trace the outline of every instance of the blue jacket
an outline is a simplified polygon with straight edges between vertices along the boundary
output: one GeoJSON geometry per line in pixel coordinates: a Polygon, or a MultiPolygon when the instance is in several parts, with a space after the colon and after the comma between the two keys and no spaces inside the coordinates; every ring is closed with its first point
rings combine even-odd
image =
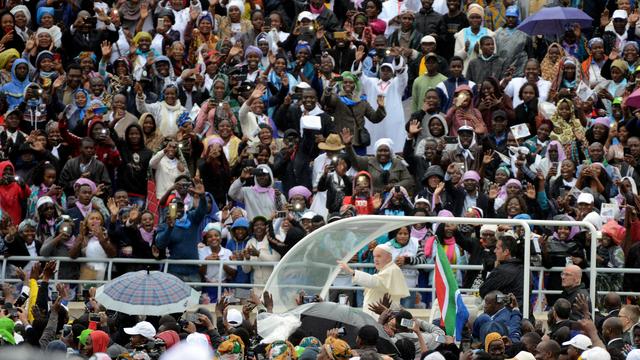
{"type": "MultiPolygon", "coordinates": [[[[198,230],[198,226],[202,221],[206,214],[207,207],[206,200],[203,196],[200,197],[198,207],[188,211],[187,216],[192,225],[187,228],[183,228],[176,226],[170,229],[166,223],[160,224],[157,231],[156,244],[158,248],[162,250],[168,248],[170,252],[170,259],[191,260],[197,260],[199,259],[197,246],[202,237],[198,230]]],[[[171,265],[169,268],[169,273],[181,275],[189,275],[198,273],[198,265],[171,265]]]]}
{"type": "Polygon", "coordinates": [[[505,327],[509,334],[500,334],[508,336],[511,341],[515,343],[520,341],[521,333],[521,328],[522,314],[518,311],[513,310],[507,307],[504,307],[493,315],[483,314],[476,318],[473,324],[473,337],[477,339],[483,339],[488,333],[490,327],[495,328],[491,323],[498,323],[505,327]]]}
{"type": "Polygon", "coordinates": [[[29,63],[24,59],[21,58],[14,61],[11,70],[11,74],[12,80],[8,83],[3,86],[0,90],[6,97],[9,109],[13,109],[22,103],[24,97],[24,93],[26,88],[30,83],[29,76],[28,72],[25,79],[21,81],[17,78],[15,72],[17,66],[21,64],[25,64],[29,67],[29,63]]]}

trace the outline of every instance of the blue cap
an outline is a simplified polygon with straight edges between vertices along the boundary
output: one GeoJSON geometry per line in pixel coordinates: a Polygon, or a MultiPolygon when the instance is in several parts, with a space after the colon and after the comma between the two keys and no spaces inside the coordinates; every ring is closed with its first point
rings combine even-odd
{"type": "Polygon", "coordinates": [[[513,5],[512,5],[508,7],[505,12],[505,16],[510,17],[508,16],[515,17],[519,17],[519,10],[517,6],[513,5]]]}
{"type": "Polygon", "coordinates": [[[236,228],[249,228],[249,221],[248,219],[244,217],[239,217],[241,218],[236,219],[232,225],[231,228],[232,230],[236,228]]]}

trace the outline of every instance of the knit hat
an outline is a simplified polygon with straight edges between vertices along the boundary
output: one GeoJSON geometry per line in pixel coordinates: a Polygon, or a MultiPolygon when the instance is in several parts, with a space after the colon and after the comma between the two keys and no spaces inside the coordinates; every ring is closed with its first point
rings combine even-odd
{"type": "Polygon", "coordinates": [[[486,335],[484,343],[485,351],[488,352],[489,352],[489,348],[490,344],[494,341],[501,340],[503,336],[496,332],[493,332],[486,335]]]}

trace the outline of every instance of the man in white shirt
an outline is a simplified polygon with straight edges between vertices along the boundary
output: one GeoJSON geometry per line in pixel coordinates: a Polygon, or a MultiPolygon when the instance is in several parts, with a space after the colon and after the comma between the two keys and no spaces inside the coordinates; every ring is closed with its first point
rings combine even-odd
{"type": "Polygon", "coordinates": [[[513,108],[517,107],[519,104],[523,103],[519,95],[520,89],[526,82],[536,83],[539,91],[539,101],[542,102],[547,100],[551,84],[550,82],[540,78],[540,66],[537,60],[532,58],[527,61],[524,72],[525,76],[523,77],[517,77],[510,80],[506,77],[503,81],[502,86],[508,82],[504,90],[506,94],[512,98],[513,108]]]}

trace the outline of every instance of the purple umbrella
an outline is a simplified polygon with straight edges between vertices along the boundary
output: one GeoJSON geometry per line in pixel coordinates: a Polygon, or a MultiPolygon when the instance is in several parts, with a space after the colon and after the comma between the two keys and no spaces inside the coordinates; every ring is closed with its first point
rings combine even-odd
{"type": "Polygon", "coordinates": [[[591,28],[593,19],[581,10],[576,8],[566,7],[549,7],[543,8],[533,15],[526,18],[517,28],[522,31],[530,35],[560,35],[565,33],[565,26],[577,23],[583,28],[591,28]]]}
{"type": "Polygon", "coordinates": [[[640,89],[636,89],[638,90],[633,91],[631,95],[626,99],[625,105],[629,107],[636,108],[634,109],[640,108],[640,89]]]}

